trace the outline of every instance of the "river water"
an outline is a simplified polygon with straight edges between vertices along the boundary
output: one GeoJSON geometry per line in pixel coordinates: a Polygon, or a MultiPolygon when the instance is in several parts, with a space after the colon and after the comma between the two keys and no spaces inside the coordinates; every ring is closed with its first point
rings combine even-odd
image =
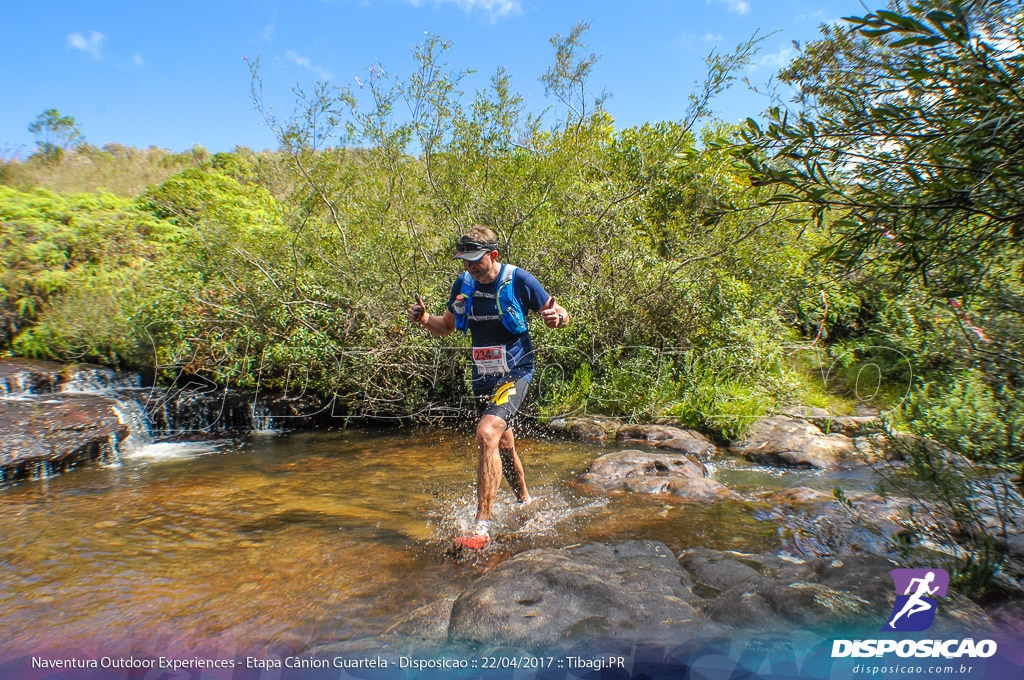
{"type": "MultiPolygon", "coordinates": [[[[475,506],[475,453],[468,433],[434,430],[379,433],[342,430],[256,436],[243,440],[151,444],[124,455],[118,465],[79,469],[50,479],[27,481],[0,490],[0,658],[14,658],[46,650],[71,650],[93,658],[102,655],[205,655],[221,657],[295,653],[312,645],[380,634],[406,613],[468,582],[491,564],[529,547],[642,538],[661,540],[676,552],[696,546],[754,552],[784,547],[781,528],[757,512],[766,505],[752,501],[689,505],[671,497],[601,493],[575,481],[593,459],[620,446],[525,438],[517,442],[537,504],[526,511],[516,508],[504,482],[494,521],[497,540],[482,562],[459,562],[444,553],[451,539],[471,521],[475,506]]],[[[868,487],[866,478],[807,471],[780,471],[726,458],[712,465],[712,476],[746,496],[777,487],[809,486],[828,491],[839,481],[848,490],[868,487]]]]}

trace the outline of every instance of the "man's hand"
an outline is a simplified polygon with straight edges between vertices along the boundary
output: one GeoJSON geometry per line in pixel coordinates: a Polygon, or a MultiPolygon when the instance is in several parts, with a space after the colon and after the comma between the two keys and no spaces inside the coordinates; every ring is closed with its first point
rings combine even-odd
{"type": "Polygon", "coordinates": [[[410,322],[422,325],[426,322],[428,315],[426,311],[426,306],[421,297],[417,293],[416,298],[416,303],[410,306],[407,312],[407,315],[410,322]]]}
{"type": "Polygon", "coordinates": [[[567,322],[568,316],[564,309],[557,305],[554,296],[551,296],[546,304],[540,309],[540,314],[545,325],[551,328],[558,328],[564,326],[567,322]]]}

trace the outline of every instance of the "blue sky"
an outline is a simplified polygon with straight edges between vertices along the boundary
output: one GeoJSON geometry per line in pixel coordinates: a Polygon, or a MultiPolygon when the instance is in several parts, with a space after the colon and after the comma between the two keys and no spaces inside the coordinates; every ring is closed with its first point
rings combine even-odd
{"type": "MultiPolygon", "coordinates": [[[[703,58],[712,48],[727,51],[756,32],[769,34],[753,67],[743,75],[762,83],[795,53],[791,42],[815,39],[819,24],[864,11],[858,0],[654,0],[577,2],[549,0],[246,0],[162,3],[144,2],[44,2],[8,2],[0,18],[0,82],[5,99],[0,109],[0,159],[32,153],[35,140],[26,127],[48,107],[73,116],[88,142],[99,146],[112,142],[139,147],[156,146],[178,151],[199,144],[215,152],[240,145],[261,149],[277,146],[251,103],[249,72],[243,58],[261,58],[266,100],[282,115],[292,111],[292,86],[309,86],[319,78],[337,85],[353,85],[374,62],[403,75],[411,68],[410,48],[430,32],[454,43],[447,57],[453,66],[478,71],[468,82],[470,90],[484,85],[497,67],[504,66],[531,109],[540,112],[547,104],[539,77],[552,62],[551,35],[567,33],[580,20],[592,23],[585,42],[600,57],[590,85],[595,93],[606,89],[612,96],[605,105],[619,127],[683,117],[689,93],[704,74],[703,58]]],[[[716,103],[719,116],[732,122],[763,111],[768,101],[739,85],[716,103]]]]}

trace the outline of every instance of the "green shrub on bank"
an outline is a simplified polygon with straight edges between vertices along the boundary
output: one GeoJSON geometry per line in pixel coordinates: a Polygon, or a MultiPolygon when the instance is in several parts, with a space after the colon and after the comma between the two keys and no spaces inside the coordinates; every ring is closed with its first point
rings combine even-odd
{"type": "MultiPolygon", "coordinates": [[[[503,72],[470,98],[459,92],[462,75],[440,64],[443,45],[431,39],[417,50],[418,70],[405,83],[374,81],[380,108],[361,111],[354,97],[319,88],[299,102],[304,114],[282,124],[269,117],[282,145],[280,151],[162,158],[174,171],[118,208],[166,228],[163,238],[133,237],[129,251],[149,254],[130,277],[105,259],[103,272],[83,269],[77,285],[43,300],[36,314],[26,318],[15,351],[55,356],[74,344],[86,355],[154,369],[168,382],[179,371],[199,372],[222,384],[313,395],[343,413],[388,417],[459,404],[465,393],[464,338],[430,339],[405,321],[404,310],[418,294],[439,314],[458,269],[451,261],[452,242],[472,224],[485,223],[500,233],[502,258],[531,270],[572,313],[574,324],[566,331],[550,331],[534,321],[539,366],[550,379],[538,392],[541,411],[548,416],[576,409],[642,419],[666,415],[734,436],[754,417],[789,398],[800,379],[780,361],[782,344],[792,336],[785,321],[820,285],[821,274],[809,260],[818,236],[799,231],[799,208],[759,208],[727,215],[720,205],[748,202],[746,178],[732,172],[729,152],[693,153],[695,124],[706,114],[706,101],[684,120],[617,131],[606,111],[571,104],[547,122],[528,113],[503,72]],[[421,102],[412,121],[393,115],[397,99],[416,96],[421,102]],[[103,301],[87,313],[81,310],[90,298],[103,301]],[[129,349],[148,344],[151,357],[129,349]]],[[[550,86],[574,99],[585,71],[567,68],[550,72],[550,86]]],[[[731,128],[712,125],[702,141],[729,139],[731,128]]],[[[574,32],[560,57],[572,58],[574,32]]]]}
{"type": "Polygon", "coordinates": [[[146,361],[145,343],[130,318],[156,282],[148,274],[178,236],[178,228],[137,207],[133,201],[102,193],[60,195],[44,189],[22,192],[0,185],[0,237],[3,243],[3,267],[0,271],[0,312],[3,316],[3,347],[19,355],[68,359],[88,358],[114,364],[139,364],[146,361]]]}

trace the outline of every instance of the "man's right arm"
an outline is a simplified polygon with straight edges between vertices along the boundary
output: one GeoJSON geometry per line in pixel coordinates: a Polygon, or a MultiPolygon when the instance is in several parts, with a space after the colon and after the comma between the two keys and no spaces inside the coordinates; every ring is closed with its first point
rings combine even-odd
{"type": "Polygon", "coordinates": [[[435,336],[445,336],[451,334],[455,329],[455,318],[451,310],[446,310],[444,315],[432,315],[425,312],[420,323],[428,332],[435,336]]]}
{"type": "Polygon", "coordinates": [[[455,317],[451,310],[447,308],[443,315],[432,315],[427,312],[421,298],[417,297],[417,303],[411,306],[408,311],[408,317],[410,322],[416,323],[422,326],[434,336],[445,336],[451,333],[455,330],[455,317]]]}

